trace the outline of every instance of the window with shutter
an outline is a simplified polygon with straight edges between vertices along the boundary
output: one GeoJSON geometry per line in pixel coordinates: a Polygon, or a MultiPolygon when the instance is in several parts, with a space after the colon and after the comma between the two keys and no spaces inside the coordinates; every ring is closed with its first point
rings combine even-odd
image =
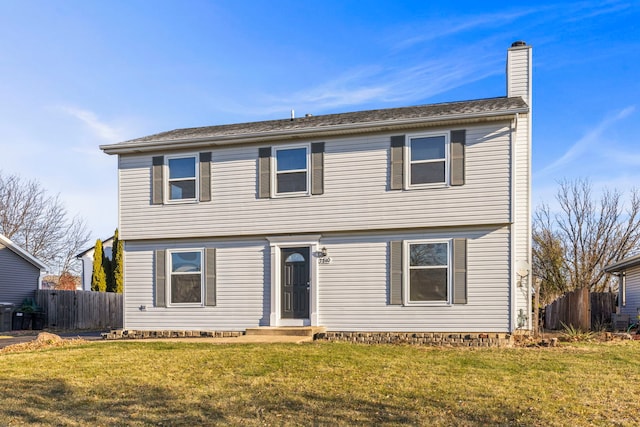
{"type": "Polygon", "coordinates": [[[169,156],[153,156],[152,163],[151,204],[195,202],[197,201],[206,202],[211,200],[211,163],[212,157],[211,152],[204,152],[197,154],[189,154],[169,156]]]}
{"type": "Polygon", "coordinates": [[[467,239],[460,238],[443,240],[421,240],[398,242],[391,242],[390,264],[392,273],[390,297],[391,304],[398,303],[397,283],[402,282],[402,294],[400,298],[404,304],[411,305],[453,304],[467,304],[467,239]],[[402,265],[401,273],[396,271],[399,261],[402,265]],[[402,259],[398,253],[400,244],[402,244],[402,259]],[[396,278],[401,275],[400,279],[396,278]]]}
{"type": "Polygon", "coordinates": [[[434,132],[418,134],[393,136],[391,140],[391,160],[390,189],[402,189],[429,188],[447,186],[460,186],[465,184],[465,154],[466,130],[455,130],[450,132],[434,132]]]}
{"type": "Polygon", "coordinates": [[[257,198],[321,195],[324,193],[324,141],[310,144],[302,144],[260,148],[257,166],[257,198]]]}
{"type": "Polygon", "coordinates": [[[216,306],[216,249],[212,248],[205,249],[183,249],[155,250],[155,307],[188,306],[200,307],[205,306],[216,306]]]}

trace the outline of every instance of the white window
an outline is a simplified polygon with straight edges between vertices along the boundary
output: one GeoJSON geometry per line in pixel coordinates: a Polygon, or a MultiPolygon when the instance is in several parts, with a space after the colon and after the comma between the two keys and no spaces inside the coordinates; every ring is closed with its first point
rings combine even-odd
{"type": "Polygon", "coordinates": [[[449,241],[417,241],[406,243],[405,249],[407,256],[403,258],[406,260],[405,271],[408,272],[405,287],[406,303],[448,303],[450,299],[450,246],[449,241]]]}
{"type": "Polygon", "coordinates": [[[168,300],[170,305],[203,305],[204,282],[202,264],[203,256],[203,250],[168,250],[169,273],[168,300]]]}
{"type": "Polygon", "coordinates": [[[408,178],[408,187],[420,187],[447,184],[448,141],[448,137],[446,133],[440,133],[436,134],[432,134],[412,135],[408,136],[407,146],[409,162],[407,164],[408,172],[405,174],[408,178]]]}
{"type": "Polygon", "coordinates": [[[275,195],[305,195],[309,194],[309,173],[308,169],[309,163],[309,146],[292,146],[275,149],[274,164],[275,162],[274,173],[275,195]]]}
{"type": "Polygon", "coordinates": [[[186,156],[177,156],[167,157],[167,162],[168,176],[167,183],[168,191],[167,193],[169,202],[182,201],[196,201],[198,197],[198,183],[197,166],[198,164],[196,155],[190,155],[186,156]]]}

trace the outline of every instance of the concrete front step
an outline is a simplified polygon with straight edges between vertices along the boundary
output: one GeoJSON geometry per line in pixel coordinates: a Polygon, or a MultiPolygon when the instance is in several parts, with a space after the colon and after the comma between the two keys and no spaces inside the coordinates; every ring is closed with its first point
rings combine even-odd
{"type": "Polygon", "coordinates": [[[267,327],[247,328],[245,332],[245,336],[289,336],[312,337],[319,333],[327,332],[325,327],[311,326],[306,326],[304,327],[267,327]]]}

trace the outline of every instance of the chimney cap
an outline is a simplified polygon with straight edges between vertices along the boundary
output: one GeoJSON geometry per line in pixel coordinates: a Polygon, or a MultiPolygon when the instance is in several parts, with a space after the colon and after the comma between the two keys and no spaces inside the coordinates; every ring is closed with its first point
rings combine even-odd
{"type": "Polygon", "coordinates": [[[511,47],[516,47],[527,46],[526,42],[521,40],[519,40],[512,43],[511,47]]]}

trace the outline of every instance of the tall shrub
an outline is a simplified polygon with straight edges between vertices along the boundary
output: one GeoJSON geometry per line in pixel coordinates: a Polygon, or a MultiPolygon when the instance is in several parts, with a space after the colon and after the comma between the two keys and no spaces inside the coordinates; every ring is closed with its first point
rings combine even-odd
{"type": "Polygon", "coordinates": [[[119,238],[118,229],[116,229],[114,235],[115,235],[114,240],[112,254],[112,270],[114,286],[114,292],[118,293],[122,293],[124,289],[123,264],[123,242],[119,238]]]}
{"type": "Polygon", "coordinates": [[[96,242],[94,253],[93,267],[91,283],[91,287],[92,291],[105,292],[107,287],[106,275],[103,263],[103,247],[102,242],[99,238],[96,242]]]}

